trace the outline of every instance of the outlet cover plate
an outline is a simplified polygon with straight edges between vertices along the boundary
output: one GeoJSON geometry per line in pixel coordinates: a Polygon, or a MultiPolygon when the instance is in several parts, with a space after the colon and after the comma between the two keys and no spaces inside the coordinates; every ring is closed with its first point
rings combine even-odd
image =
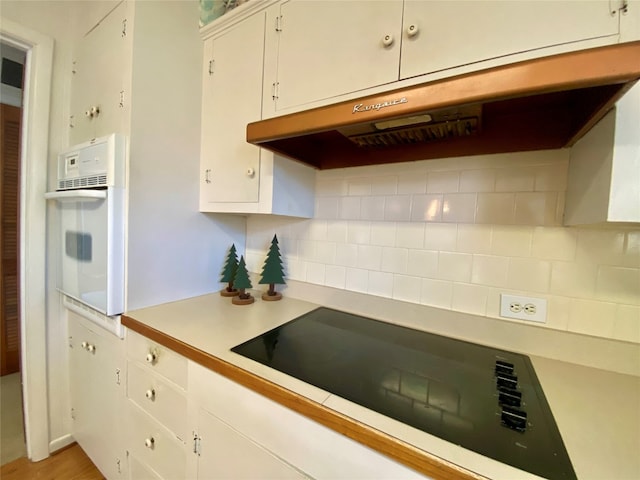
{"type": "Polygon", "coordinates": [[[547,311],[547,300],[542,298],[528,297],[515,295],[501,294],[500,311],[500,316],[502,317],[542,323],[546,323],[547,311]]]}

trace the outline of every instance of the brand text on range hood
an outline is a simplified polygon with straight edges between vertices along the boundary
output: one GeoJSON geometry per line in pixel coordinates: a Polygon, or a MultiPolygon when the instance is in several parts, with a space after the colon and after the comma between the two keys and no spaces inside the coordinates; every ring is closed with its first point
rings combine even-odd
{"type": "Polygon", "coordinates": [[[277,153],[322,169],[470,155],[559,148],[571,146],[612,108],[617,100],[640,78],[640,41],[589,49],[520,62],[435,81],[415,86],[251,123],[247,127],[247,141],[277,153]]]}

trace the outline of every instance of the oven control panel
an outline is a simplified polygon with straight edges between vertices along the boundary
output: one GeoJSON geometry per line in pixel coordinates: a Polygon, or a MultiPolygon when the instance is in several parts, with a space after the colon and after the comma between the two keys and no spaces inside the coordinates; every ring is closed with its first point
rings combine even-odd
{"type": "Polygon", "coordinates": [[[59,154],[58,159],[58,190],[65,190],[83,188],[116,187],[124,187],[125,171],[124,165],[125,159],[125,140],[123,136],[118,134],[113,134],[95,139],[73,147],[59,154]]]}

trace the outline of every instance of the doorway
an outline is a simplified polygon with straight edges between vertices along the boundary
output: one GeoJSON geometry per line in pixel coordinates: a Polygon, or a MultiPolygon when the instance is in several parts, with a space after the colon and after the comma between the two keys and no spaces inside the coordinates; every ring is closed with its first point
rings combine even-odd
{"type": "Polygon", "coordinates": [[[20,157],[22,106],[22,94],[24,82],[24,65],[26,56],[25,52],[4,43],[0,43],[0,210],[0,259],[1,263],[0,280],[0,393],[1,423],[0,427],[2,448],[0,452],[0,465],[26,455],[22,393],[22,376],[20,372],[20,290],[19,271],[20,243],[19,239],[20,197],[20,157]]]}
{"type": "Polygon", "coordinates": [[[28,459],[38,461],[49,456],[49,432],[47,395],[46,344],[45,274],[46,258],[46,206],[42,199],[46,190],[46,167],[48,155],[50,102],[53,65],[53,39],[36,31],[5,18],[0,22],[0,41],[26,53],[24,76],[24,111],[22,117],[20,151],[20,184],[19,229],[20,251],[18,277],[20,287],[18,312],[20,321],[20,365],[22,385],[25,437],[28,459]]]}

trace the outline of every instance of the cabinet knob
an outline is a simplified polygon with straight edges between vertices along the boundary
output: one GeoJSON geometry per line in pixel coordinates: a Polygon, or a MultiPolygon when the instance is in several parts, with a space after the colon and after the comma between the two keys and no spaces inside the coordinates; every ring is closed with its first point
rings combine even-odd
{"type": "Polygon", "coordinates": [[[88,344],[87,349],[87,351],[91,353],[95,353],[96,349],[95,345],[91,344],[88,344]]]}
{"type": "Polygon", "coordinates": [[[255,174],[255,170],[253,168],[249,167],[246,171],[246,175],[250,178],[254,178],[253,177],[255,174]]]}
{"type": "Polygon", "coordinates": [[[393,35],[389,34],[388,34],[383,37],[382,42],[385,47],[389,47],[393,45],[394,41],[394,39],[393,35]]]}
{"type": "Polygon", "coordinates": [[[148,389],[145,393],[146,398],[153,401],[155,398],[156,393],[154,389],[148,389]]]}
{"type": "Polygon", "coordinates": [[[157,354],[154,352],[149,352],[146,356],[146,362],[153,364],[157,361],[157,354]]]}
{"type": "Polygon", "coordinates": [[[144,443],[146,448],[153,449],[154,447],[155,441],[153,437],[150,437],[145,439],[144,443]]]}
{"type": "Polygon", "coordinates": [[[418,25],[414,24],[412,24],[407,27],[406,32],[409,38],[410,37],[414,37],[418,34],[419,30],[418,25]]]}
{"type": "Polygon", "coordinates": [[[88,347],[89,343],[85,341],[84,340],[81,344],[81,347],[86,350],[88,349],[88,347]]]}

